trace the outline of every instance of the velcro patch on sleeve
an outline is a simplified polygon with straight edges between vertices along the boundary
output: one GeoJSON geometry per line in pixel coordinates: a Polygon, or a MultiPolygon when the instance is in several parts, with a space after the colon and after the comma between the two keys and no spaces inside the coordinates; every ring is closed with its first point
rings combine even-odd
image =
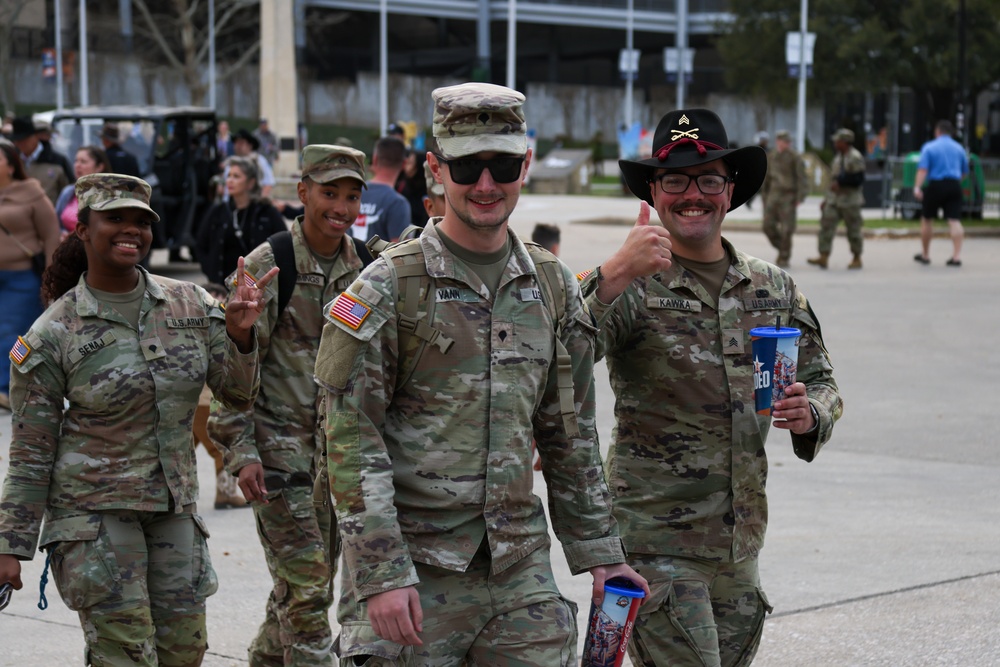
{"type": "Polygon", "coordinates": [[[33,350],[22,337],[19,335],[10,352],[9,355],[12,362],[19,366],[27,360],[33,350]]]}
{"type": "MultiPolygon", "coordinates": [[[[244,270],[244,283],[247,287],[252,288],[257,288],[257,280],[251,272],[244,270]]],[[[237,286],[237,282],[239,273],[238,271],[233,274],[233,283],[234,287],[237,286]]]]}
{"type": "Polygon", "coordinates": [[[353,297],[346,292],[343,292],[333,301],[329,313],[331,317],[345,324],[353,330],[357,331],[361,325],[371,313],[371,308],[353,297]]]}
{"type": "Polygon", "coordinates": [[[587,269],[577,274],[576,277],[579,282],[583,282],[587,278],[593,273],[593,269],[587,269]]]}

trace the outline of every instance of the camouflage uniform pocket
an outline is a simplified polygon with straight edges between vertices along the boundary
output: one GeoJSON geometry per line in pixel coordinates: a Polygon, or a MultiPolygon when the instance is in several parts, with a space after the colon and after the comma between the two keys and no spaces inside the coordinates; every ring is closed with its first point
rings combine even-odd
{"type": "Polygon", "coordinates": [[[339,656],[341,667],[352,667],[359,665],[366,667],[404,667],[411,664],[412,649],[381,638],[375,632],[370,624],[356,622],[344,624],[336,641],[335,650],[339,656]],[[354,658],[364,658],[363,662],[357,662],[354,658]]]}
{"type": "Polygon", "coordinates": [[[196,527],[192,549],[196,562],[200,563],[194,590],[195,600],[200,602],[217,592],[219,585],[218,579],[212,564],[207,544],[207,539],[210,535],[202,517],[197,514],[191,514],[196,527]]]}
{"type": "Polygon", "coordinates": [[[102,530],[102,518],[100,514],[63,517],[47,521],[41,537],[40,548],[49,552],[54,580],[61,596],[68,608],[75,611],[86,609],[103,602],[120,599],[122,595],[122,584],[117,562],[106,532],[102,530]]]}

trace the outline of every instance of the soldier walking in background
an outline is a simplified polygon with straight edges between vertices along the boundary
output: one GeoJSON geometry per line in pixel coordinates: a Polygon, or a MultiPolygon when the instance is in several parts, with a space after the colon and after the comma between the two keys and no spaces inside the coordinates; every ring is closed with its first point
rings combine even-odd
{"type": "Polygon", "coordinates": [[[645,581],[626,565],[608,498],[596,435],[593,370],[593,326],[572,273],[557,258],[534,245],[526,247],[508,227],[530,160],[521,92],[495,85],[470,83],[434,90],[434,133],[439,149],[427,159],[448,200],[444,217],[430,219],[421,236],[383,251],[376,263],[331,305],[316,364],[316,381],[322,385],[330,477],[346,565],[337,615],[342,629],[337,643],[342,665],[452,667],[469,664],[562,666],[576,664],[576,605],[563,598],[555,583],[549,553],[550,539],[541,500],[532,493],[531,442],[536,437],[548,486],[552,521],[574,575],[589,570],[593,576],[593,597],[601,602],[606,578],[625,575],[646,589],[645,581]]]}
{"type": "Polygon", "coordinates": [[[775,319],[801,329],[797,381],[775,405],[773,426],[791,431],[795,455],[810,462],[829,438],[842,406],[818,323],[806,299],[786,272],[736,249],[720,234],[726,212],[742,205],[764,180],[766,156],[759,146],[730,149],[720,117],[706,109],[673,110],[662,119],[654,135],[652,159],[619,161],[630,190],[643,201],[638,221],[619,251],[584,279],[582,289],[600,325],[597,354],[605,357],[615,398],[615,433],[606,464],[616,517],[631,565],[648,580],[652,593],[640,610],[628,651],[635,665],[749,666],[760,642],[765,614],[771,609],[760,583],[758,561],[767,523],[765,443],[772,417],[755,414],[751,328],[774,325],[775,319]],[[663,226],[649,224],[648,203],[653,206],[663,226]]]}
{"type": "Polygon", "coordinates": [[[792,250],[792,243],[797,224],[797,206],[804,201],[808,193],[808,185],[804,162],[801,157],[791,146],[791,134],[786,130],[779,130],[775,136],[775,148],[768,153],[767,172],[760,192],[764,203],[763,230],[769,241],[779,251],[775,264],[782,268],[788,268],[792,250]]]}
{"type": "Polygon", "coordinates": [[[248,651],[250,667],[328,667],[333,665],[333,639],[328,614],[333,601],[333,580],[339,551],[326,476],[325,448],[316,410],[317,387],[312,374],[324,323],[324,306],[354,281],[364,266],[349,231],[358,214],[365,181],[365,153],[352,148],[330,145],[308,145],[302,151],[302,177],[296,188],[305,209],[286,232],[276,233],[249,254],[245,263],[248,280],[280,267],[278,279],[272,283],[257,329],[261,363],[261,391],[250,413],[231,410],[213,402],[208,434],[225,452],[227,471],[238,476],[240,489],[253,506],[260,540],[274,585],[267,602],[266,617],[248,651]]]}
{"type": "Polygon", "coordinates": [[[37,547],[49,553],[46,560],[65,605],[78,612],[86,644],[84,665],[200,665],[208,644],[205,615],[207,598],[217,590],[217,580],[207,549],[207,530],[196,510],[198,486],[191,427],[198,398],[206,381],[218,399],[235,408],[250,406],[258,390],[258,359],[254,329],[264,290],[276,272],[261,275],[255,287],[241,282],[224,310],[199,286],[147,273],[139,264],[152,247],[152,225],[160,219],[149,206],[150,186],[140,179],[102,172],[82,177],[76,183],[79,211],[77,227],[56,250],[56,260],[46,272],[43,291],[55,301],[12,347],[11,400],[13,419],[10,465],[0,501],[0,582],[22,588],[20,560],[31,560],[37,547]]]}
{"type": "Polygon", "coordinates": [[[827,269],[838,222],[843,218],[853,259],[848,265],[848,269],[862,269],[863,235],[862,230],[863,222],[861,211],[864,201],[862,187],[865,176],[865,165],[863,155],[853,146],[854,132],[842,127],[833,134],[835,154],[831,167],[830,186],[821,205],[820,231],[818,237],[819,256],[807,259],[807,263],[827,269]]]}

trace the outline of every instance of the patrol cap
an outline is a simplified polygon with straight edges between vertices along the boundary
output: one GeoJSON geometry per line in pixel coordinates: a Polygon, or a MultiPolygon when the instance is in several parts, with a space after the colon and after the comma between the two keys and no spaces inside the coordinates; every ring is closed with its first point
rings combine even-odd
{"type": "Polygon", "coordinates": [[[446,158],[456,158],[475,154],[482,151],[492,151],[523,156],[527,151],[526,124],[522,108],[525,98],[522,93],[506,87],[484,83],[466,83],[448,87],[437,88],[432,93],[434,112],[432,133],[438,143],[440,154],[446,158]]]}
{"type": "Polygon", "coordinates": [[[776,131],[775,138],[776,140],[780,140],[791,141],[792,139],[791,133],[787,130],[782,130],[776,131]]]}
{"type": "Polygon", "coordinates": [[[323,144],[311,144],[302,149],[302,178],[308,177],[316,183],[328,183],[341,178],[353,178],[361,183],[362,187],[366,187],[365,153],[356,149],[344,146],[323,144]]]}
{"type": "Polygon", "coordinates": [[[832,140],[835,141],[843,140],[849,143],[853,143],[855,138],[854,132],[852,130],[845,128],[841,128],[836,130],[832,136],[832,140]]]}
{"type": "Polygon", "coordinates": [[[80,211],[86,208],[99,211],[103,211],[126,208],[138,208],[149,212],[156,222],[160,220],[159,215],[149,206],[151,187],[142,179],[128,175],[108,173],[97,173],[81,177],[76,181],[75,190],[80,211]]]}
{"type": "Polygon", "coordinates": [[[426,183],[426,190],[429,195],[444,196],[444,188],[443,184],[436,181],[431,170],[429,162],[425,161],[423,167],[426,183]]]}

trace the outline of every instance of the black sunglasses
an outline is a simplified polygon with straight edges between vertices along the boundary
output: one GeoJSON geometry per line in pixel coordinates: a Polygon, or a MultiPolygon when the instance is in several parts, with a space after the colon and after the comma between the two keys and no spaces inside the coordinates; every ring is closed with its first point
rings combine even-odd
{"type": "Polygon", "coordinates": [[[447,159],[437,155],[438,160],[448,166],[452,180],[457,184],[464,185],[471,185],[477,183],[484,169],[488,169],[495,183],[514,183],[520,176],[525,156],[501,156],[485,160],[469,158],[459,158],[447,159]]]}

